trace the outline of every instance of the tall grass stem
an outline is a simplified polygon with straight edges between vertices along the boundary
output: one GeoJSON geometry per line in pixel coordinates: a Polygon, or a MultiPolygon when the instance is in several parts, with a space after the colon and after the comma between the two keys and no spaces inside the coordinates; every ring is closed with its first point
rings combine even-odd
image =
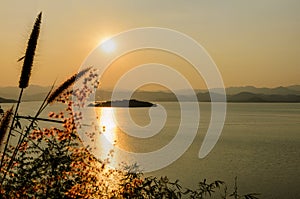
{"type": "Polygon", "coordinates": [[[5,146],[3,152],[2,158],[1,159],[0,170],[2,170],[3,163],[4,161],[4,157],[6,153],[7,147],[8,147],[10,138],[12,134],[12,130],[14,127],[14,123],[16,116],[18,112],[19,105],[20,105],[23,92],[23,90],[25,89],[21,88],[18,101],[16,107],[13,117],[9,131],[6,141],[5,146]]]}

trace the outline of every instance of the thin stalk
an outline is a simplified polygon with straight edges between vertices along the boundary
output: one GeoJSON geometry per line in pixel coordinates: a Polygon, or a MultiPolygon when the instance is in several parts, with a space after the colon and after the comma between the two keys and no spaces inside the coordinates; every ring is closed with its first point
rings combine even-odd
{"type": "MultiPolygon", "coordinates": [[[[54,83],[48,93],[44,99],[44,100],[36,114],[33,118],[28,128],[27,128],[25,133],[24,136],[20,137],[19,138],[18,144],[14,152],[14,154],[16,154],[18,149],[19,149],[19,147],[25,138],[28,134],[30,130],[33,126],[34,122],[36,121],[38,117],[47,106],[48,105],[50,104],[48,102],[47,104],[47,99],[48,99],[54,87],[54,83]]],[[[16,155],[12,156],[15,157],[15,156],[16,155]]]]}
{"type": "MultiPolygon", "coordinates": [[[[45,151],[43,149],[32,140],[30,139],[29,141],[36,147],[40,150],[43,151],[45,151]]],[[[21,132],[16,130],[14,131],[17,132],[20,136],[25,135],[21,132]]]]}
{"type": "MultiPolygon", "coordinates": [[[[24,89],[28,87],[31,74],[32,67],[34,59],[36,47],[37,47],[37,43],[39,36],[42,13],[40,12],[37,17],[36,19],[32,30],[28,41],[26,50],[21,74],[19,82],[20,93],[16,108],[15,113],[13,116],[13,118],[9,132],[1,160],[0,166],[0,170],[1,170],[3,166],[4,158],[14,126],[15,121],[19,106],[20,105],[23,92],[24,89]]],[[[2,180],[1,184],[1,186],[3,182],[10,167],[12,163],[14,158],[14,153],[11,159],[7,169],[2,180]]],[[[23,60],[23,58],[22,58],[17,61],[19,61],[23,60]]],[[[21,135],[20,138],[22,137],[21,135]]]]}
{"type": "Polygon", "coordinates": [[[17,116],[17,118],[25,119],[29,119],[30,121],[30,119],[42,121],[50,122],[59,123],[63,123],[63,121],[56,120],[43,118],[38,118],[37,116],[37,118],[29,116],[17,116]]]}
{"type": "Polygon", "coordinates": [[[1,181],[0,185],[2,185],[5,179],[6,175],[10,169],[21,145],[24,141],[25,137],[26,138],[30,131],[33,126],[34,123],[37,119],[40,113],[50,104],[65,90],[71,86],[74,82],[86,74],[92,67],[89,67],[72,76],[72,77],[67,80],[53,92],[50,92],[53,90],[54,84],[48,93],[39,109],[36,114],[33,118],[31,122],[24,135],[19,137],[19,140],[17,145],[14,150],[12,157],[9,163],[6,171],[2,180],[1,181]]]}
{"type": "Polygon", "coordinates": [[[48,105],[47,100],[52,91],[54,87],[54,84],[53,84],[47,95],[44,100],[36,114],[33,118],[29,126],[26,130],[25,134],[20,134],[20,135],[17,146],[15,148],[12,156],[8,165],[7,170],[2,179],[0,184],[2,185],[5,179],[7,173],[10,169],[21,145],[24,141],[24,140],[27,136],[30,131],[30,130],[33,126],[34,122],[35,122],[39,115],[46,107],[48,105]]]}
{"type": "Polygon", "coordinates": [[[17,112],[18,114],[18,109],[21,102],[21,100],[23,93],[23,88],[21,88],[17,104],[13,117],[7,138],[4,150],[3,149],[3,154],[1,159],[0,170],[2,170],[3,163],[4,161],[4,157],[6,153],[7,148],[9,144],[9,142],[12,132],[13,126],[14,128],[14,123],[16,118],[17,112]]]}

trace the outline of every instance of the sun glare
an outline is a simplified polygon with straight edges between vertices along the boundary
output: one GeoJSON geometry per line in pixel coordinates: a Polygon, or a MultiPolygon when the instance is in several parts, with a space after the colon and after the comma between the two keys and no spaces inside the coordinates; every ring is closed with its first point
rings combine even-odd
{"type": "Polygon", "coordinates": [[[114,118],[113,113],[114,115],[113,109],[108,108],[104,108],[101,110],[100,127],[105,136],[110,142],[114,142],[115,137],[115,133],[114,131],[117,126],[114,120],[114,118]]]}
{"type": "MultiPolygon", "coordinates": [[[[114,119],[114,110],[111,108],[101,108],[100,116],[99,120],[100,128],[101,133],[98,142],[99,140],[99,151],[101,155],[101,158],[105,159],[106,158],[110,155],[114,147],[112,146],[117,143],[116,142],[116,130],[117,126],[114,119]]],[[[110,160],[111,165],[117,164],[116,163],[116,159],[112,157],[111,156],[110,160]]]]}
{"type": "Polygon", "coordinates": [[[107,53],[113,52],[116,48],[116,44],[115,43],[112,39],[108,38],[109,39],[105,39],[100,42],[100,46],[101,50],[107,53]]]}

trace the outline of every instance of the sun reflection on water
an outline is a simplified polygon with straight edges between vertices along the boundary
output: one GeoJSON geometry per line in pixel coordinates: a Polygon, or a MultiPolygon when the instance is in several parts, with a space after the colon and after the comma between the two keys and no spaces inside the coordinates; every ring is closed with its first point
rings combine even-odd
{"type": "Polygon", "coordinates": [[[115,136],[115,130],[117,126],[114,119],[114,109],[112,108],[102,108],[101,111],[99,120],[100,126],[100,130],[110,142],[114,142],[115,136]]]}
{"type": "Polygon", "coordinates": [[[99,149],[98,153],[100,153],[103,160],[104,159],[109,158],[109,159],[111,166],[116,166],[116,154],[114,154],[113,150],[115,143],[116,145],[117,137],[117,125],[115,121],[114,114],[114,108],[100,108],[102,109],[98,109],[99,117],[99,127],[100,133],[98,141],[98,149],[99,149]]]}

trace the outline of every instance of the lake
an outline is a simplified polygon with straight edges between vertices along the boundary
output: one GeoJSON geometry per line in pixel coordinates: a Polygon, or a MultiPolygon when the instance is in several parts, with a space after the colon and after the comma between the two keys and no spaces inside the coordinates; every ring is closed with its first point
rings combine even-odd
{"type": "MultiPolygon", "coordinates": [[[[218,142],[210,153],[203,159],[198,159],[198,153],[209,124],[210,118],[210,103],[199,103],[201,117],[197,134],[192,144],[184,154],[177,160],[165,168],[145,174],[148,175],[163,176],[167,175],[172,180],[179,179],[183,187],[195,188],[198,182],[205,178],[209,181],[218,180],[222,180],[226,182],[230,191],[232,191],[235,175],[238,179],[238,187],[240,193],[246,193],[257,192],[262,194],[261,198],[300,198],[300,193],[299,189],[300,181],[300,103],[228,103],[227,108],[227,115],[224,127],[218,142]]],[[[158,149],[169,143],[176,134],[180,120],[180,108],[177,102],[156,102],[165,107],[167,114],[166,123],[159,133],[151,137],[142,139],[129,136],[120,129],[114,120],[112,115],[116,113],[120,115],[126,109],[118,108],[95,108],[99,119],[99,124],[109,139],[116,141],[116,145],[125,150],[135,152],[150,152],[158,149]]],[[[150,121],[148,113],[149,108],[131,108],[130,113],[133,120],[140,125],[147,125],[150,121]]],[[[22,115],[34,114],[35,107],[39,106],[40,102],[24,102],[21,106],[20,111],[22,115]]],[[[45,117],[48,111],[62,109],[61,104],[47,108],[44,114],[45,117]]],[[[10,104],[1,104],[2,108],[8,108],[10,104]]],[[[119,123],[122,123],[122,118],[118,117],[119,123]]],[[[185,133],[189,137],[189,131],[185,133]]],[[[117,159],[118,154],[114,155],[117,159]]]]}

